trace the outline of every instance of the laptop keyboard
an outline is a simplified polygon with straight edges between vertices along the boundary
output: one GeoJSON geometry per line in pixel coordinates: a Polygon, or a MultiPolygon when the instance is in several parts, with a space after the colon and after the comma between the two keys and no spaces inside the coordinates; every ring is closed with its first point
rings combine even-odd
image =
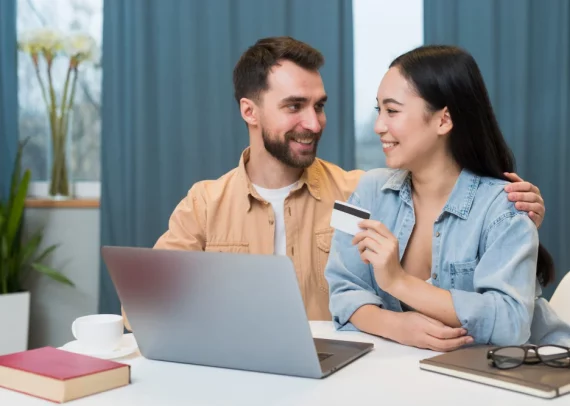
{"type": "Polygon", "coordinates": [[[332,356],[334,354],[328,353],[318,353],[319,362],[321,362],[332,356]]]}

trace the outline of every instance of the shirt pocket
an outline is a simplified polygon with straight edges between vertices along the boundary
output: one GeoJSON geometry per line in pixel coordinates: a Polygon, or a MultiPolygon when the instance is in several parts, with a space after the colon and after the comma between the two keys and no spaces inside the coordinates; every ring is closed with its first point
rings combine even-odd
{"type": "Polygon", "coordinates": [[[245,242],[207,242],[205,248],[205,252],[215,252],[236,253],[249,253],[249,243],[245,242]]]}
{"type": "Polygon", "coordinates": [[[327,263],[330,251],[331,243],[334,231],[334,228],[324,228],[326,229],[319,230],[315,232],[316,244],[316,259],[317,267],[316,271],[317,275],[317,281],[319,289],[323,292],[328,293],[329,290],[327,281],[324,275],[325,268],[327,263]]]}
{"type": "Polygon", "coordinates": [[[480,259],[476,259],[474,260],[451,263],[450,270],[451,288],[459,290],[473,292],[474,290],[474,273],[480,259]]]}

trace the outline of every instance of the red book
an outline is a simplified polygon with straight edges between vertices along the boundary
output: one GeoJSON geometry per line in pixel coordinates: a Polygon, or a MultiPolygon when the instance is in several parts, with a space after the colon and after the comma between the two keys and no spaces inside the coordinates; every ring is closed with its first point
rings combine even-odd
{"type": "Polygon", "coordinates": [[[62,403],[97,393],[127,385],[130,383],[130,365],[120,363],[61,350],[51,347],[45,347],[36,349],[0,356],[0,386],[12,390],[58,403],[62,403]]]}

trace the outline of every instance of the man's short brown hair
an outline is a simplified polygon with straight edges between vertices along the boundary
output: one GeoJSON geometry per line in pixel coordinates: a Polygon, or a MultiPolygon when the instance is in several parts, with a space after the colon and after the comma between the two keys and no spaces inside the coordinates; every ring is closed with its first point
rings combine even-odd
{"type": "Polygon", "coordinates": [[[235,98],[238,104],[243,97],[258,100],[261,92],[268,89],[268,83],[267,79],[269,72],[273,66],[278,65],[279,61],[286,60],[290,61],[305,69],[317,72],[324,63],[324,56],[317,50],[305,43],[288,36],[281,37],[272,37],[260,39],[243,54],[235,66],[233,73],[234,93],[235,98]]]}

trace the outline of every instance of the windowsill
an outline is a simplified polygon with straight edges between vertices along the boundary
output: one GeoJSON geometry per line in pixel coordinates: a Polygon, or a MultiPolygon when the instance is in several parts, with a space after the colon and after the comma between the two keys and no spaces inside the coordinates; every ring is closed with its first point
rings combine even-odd
{"type": "Polygon", "coordinates": [[[85,181],[73,182],[70,191],[74,198],[63,201],[55,201],[48,198],[49,194],[49,183],[46,181],[32,181],[29,185],[26,207],[48,207],[87,208],[95,208],[99,207],[99,202],[101,194],[101,184],[97,181],[85,181]]]}
{"type": "Polygon", "coordinates": [[[26,208],[100,208],[100,203],[99,199],[80,199],[60,200],[56,200],[37,198],[27,198],[25,205],[26,208]]]}

